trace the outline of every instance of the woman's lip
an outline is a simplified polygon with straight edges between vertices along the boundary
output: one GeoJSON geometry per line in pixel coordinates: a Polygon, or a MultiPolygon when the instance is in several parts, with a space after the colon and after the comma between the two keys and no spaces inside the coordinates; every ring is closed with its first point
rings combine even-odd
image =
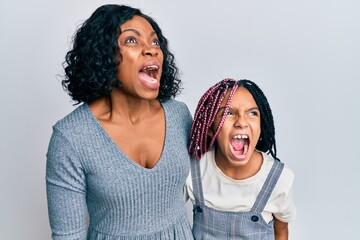
{"type": "Polygon", "coordinates": [[[148,61],[144,64],[142,66],[140,70],[140,71],[144,69],[146,67],[152,66],[156,66],[156,67],[160,68],[160,63],[158,61],[152,60],[150,61],[148,61]]]}
{"type": "Polygon", "coordinates": [[[141,83],[145,86],[150,89],[155,90],[159,89],[160,85],[159,81],[156,79],[152,78],[144,72],[140,72],[139,75],[139,79],[141,83]]]}

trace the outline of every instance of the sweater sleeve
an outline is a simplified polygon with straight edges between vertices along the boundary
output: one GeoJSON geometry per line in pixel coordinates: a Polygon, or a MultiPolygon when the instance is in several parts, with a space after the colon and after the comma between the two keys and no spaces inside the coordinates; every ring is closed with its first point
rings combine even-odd
{"type": "Polygon", "coordinates": [[[81,165],[81,162],[75,151],[72,147],[70,143],[60,131],[54,126],[47,153],[46,176],[46,183],[48,207],[49,219],[50,225],[52,232],[52,239],[57,240],[65,240],[86,239],[86,218],[87,214],[86,199],[86,192],[85,175],[81,165]]]}
{"type": "MultiPolygon", "coordinates": [[[[193,118],[189,109],[185,103],[182,103],[184,107],[185,111],[185,123],[187,134],[188,132],[187,147],[188,147],[190,143],[190,134],[193,118]]],[[[183,198],[185,203],[189,200],[189,196],[188,189],[190,188],[189,184],[190,184],[192,180],[191,177],[191,173],[189,172],[183,188],[183,198]]]]}

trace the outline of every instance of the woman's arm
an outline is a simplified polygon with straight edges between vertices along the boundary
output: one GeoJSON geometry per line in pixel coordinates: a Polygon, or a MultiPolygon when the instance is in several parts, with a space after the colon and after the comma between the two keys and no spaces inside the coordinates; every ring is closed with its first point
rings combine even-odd
{"type": "Polygon", "coordinates": [[[87,213],[86,198],[86,190],[84,173],[81,166],[80,161],[70,143],[59,130],[54,129],[54,131],[50,141],[47,154],[46,177],[46,182],[48,206],[48,210],[50,225],[52,232],[52,239],[61,240],[86,239],[86,217],[87,213]]]}
{"type": "Polygon", "coordinates": [[[275,240],[288,240],[288,223],[284,222],[281,221],[275,218],[274,219],[274,226],[275,236],[275,240]]]}

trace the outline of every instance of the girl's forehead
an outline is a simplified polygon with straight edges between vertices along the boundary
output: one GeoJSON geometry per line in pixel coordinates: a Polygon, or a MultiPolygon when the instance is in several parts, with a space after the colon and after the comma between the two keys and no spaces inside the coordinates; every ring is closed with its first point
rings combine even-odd
{"type": "MultiPolygon", "coordinates": [[[[231,99],[231,103],[235,102],[239,103],[244,102],[251,102],[256,104],[255,100],[253,96],[250,91],[246,88],[242,86],[239,86],[234,93],[231,99]]],[[[229,103],[231,90],[230,88],[226,93],[224,98],[223,103],[225,103],[225,105],[228,101],[229,103]]]]}

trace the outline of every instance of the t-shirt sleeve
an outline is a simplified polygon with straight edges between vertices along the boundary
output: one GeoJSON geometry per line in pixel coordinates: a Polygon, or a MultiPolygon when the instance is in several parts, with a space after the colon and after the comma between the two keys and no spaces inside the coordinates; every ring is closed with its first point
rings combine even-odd
{"type": "Polygon", "coordinates": [[[190,172],[185,182],[183,190],[183,197],[185,204],[189,199],[189,191],[188,193],[190,186],[189,187],[191,180],[191,174],[190,172]]]}
{"type": "Polygon", "coordinates": [[[291,169],[290,169],[285,166],[284,170],[280,178],[278,183],[281,183],[276,188],[280,189],[276,191],[279,193],[274,201],[275,203],[276,201],[276,211],[274,212],[274,216],[279,220],[283,222],[290,222],[296,219],[296,210],[293,197],[294,175],[294,174],[291,169]]]}
{"type": "Polygon", "coordinates": [[[87,214],[86,199],[86,192],[85,175],[81,165],[81,161],[76,154],[70,143],[61,132],[54,127],[50,141],[47,154],[46,173],[46,185],[49,217],[50,225],[52,232],[52,239],[61,240],[86,239],[86,218],[87,214]]]}

